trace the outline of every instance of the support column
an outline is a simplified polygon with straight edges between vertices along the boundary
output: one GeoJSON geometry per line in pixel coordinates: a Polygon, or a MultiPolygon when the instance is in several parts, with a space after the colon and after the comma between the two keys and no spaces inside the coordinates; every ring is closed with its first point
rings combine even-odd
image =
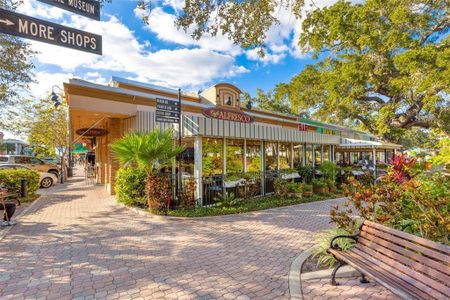
{"type": "Polygon", "coordinates": [[[243,172],[246,173],[247,171],[247,150],[246,139],[244,139],[243,152],[243,172]]]}
{"type": "Polygon", "coordinates": [[[280,150],[279,143],[278,141],[276,144],[277,161],[277,165],[276,168],[278,174],[280,170],[280,152],[279,154],[280,150]]]}
{"type": "Polygon", "coordinates": [[[377,176],[377,172],[376,159],[376,150],[374,146],[372,149],[373,162],[374,168],[374,177],[376,180],[377,176]]]}
{"type": "Polygon", "coordinates": [[[263,141],[261,141],[260,151],[261,161],[261,195],[265,196],[265,176],[266,172],[265,167],[265,157],[266,159],[265,150],[265,142],[263,141]]]}
{"type": "Polygon", "coordinates": [[[387,163],[388,163],[387,151],[388,150],[384,149],[384,162],[387,163]]]}
{"type": "Polygon", "coordinates": [[[226,175],[227,171],[226,173],[226,140],[227,139],[223,138],[223,159],[222,157],[223,163],[223,175],[226,175]]]}
{"type": "Polygon", "coordinates": [[[290,160],[290,168],[293,169],[294,167],[294,162],[293,164],[294,158],[294,145],[295,144],[291,143],[290,160]]]}
{"type": "Polygon", "coordinates": [[[202,204],[202,199],[203,195],[202,194],[203,190],[202,183],[202,137],[198,136],[196,136],[194,140],[194,177],[196,184],[195,197],[197,201],[197,206],[201,206],[202,204]]]}
{"type": "Polygon", "coordinates": [[[118,160],[113,157],[112,153],[111,144],[121,137],[121,120],[118,118],[110,118],[110,124],[108,140],[107,148],[108,154],[108,165],[109,165],[107,177],[109,184],[107,184],[107,189],[109,194],[113,195],[114,193],[115,177],[116,173],[120,166],[118,160]]]}

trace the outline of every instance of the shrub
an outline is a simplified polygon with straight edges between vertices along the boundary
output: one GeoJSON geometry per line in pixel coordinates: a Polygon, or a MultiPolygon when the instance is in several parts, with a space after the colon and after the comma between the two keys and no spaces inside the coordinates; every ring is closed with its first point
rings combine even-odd
{"type": "Polygon", "coordinates": [[[195,192],[196,186],[196,182],[194,177],[189,177],[186,181],[184,185],[183,192],[181,196],[181,200],[180,205],[181,208],[192,208],[196,206],[195,192]]]}
{"type": "Polygon", "coordinates": [[[310,183],[313,176],[313,167],[310,165],[307,165],[303,166],[299,166],[297,170],[299,175],[301,176],[303,182],[310,183]]]}
{"type": "MultiPolygon", "coordinates": [[[[349,231],[341,228],[336,227],[328,230],[318,235],[316,239],[316,247],[313,248],[313,256],[318,258],[317,264],[326,266],[331,269],[338,262],[333,255],[326,251],[330,248],[330,244],[333,238],[339,235],[352,235],[356,233],[357,229],[349,231]]],[[[341,250],[345,251],[351,248],[355,244],[354,240],[347,238],[340,238],[335,240],[334,244],[341,250]]]]}
{"type": "Polygon", "coordinates": [[[239,201],[236,198],[234,193],[220,193],[219,195],[214,198],[216,206],[222,208],[229,208],[237,205],[239,201]]]}
{"type": "Polygon", "coordinates": [[[312,180],[312,184],[314,187],[321,188],[328,187],[328,186],[327,182],[323,179],[314,179],[312,180]]]}
{"type": "Polygon", "coordinates": [[[148,175],[146,187],[147,201],[148,206],[151,210],[162,211],[168,209],[169,200],[171,196],[171,187],[170,176],[158,175],[152,173],[148,175]]]}
{"type": "Polygon", "coordinates": [[[288,192],[289,192],[288,187],[288,182],[285,180],[281,178],[276,178],[274,181],[274,191],[275,195],[280,196],[287,196],[288,192]]]}
{"type": "Polygon", "coordinates": [[[348,196],[348,200],[344,204],[344,210],[339,210],[339,206],[335,206],[331,211],[331,219],[340,228],[347,230],[355,227],[355,221],[352,217],[355,209],[362,218],[363,218],[445,244],[449,244],[450,226],[450,184],[448,178],[439,175],[431,176],[420,176],[415,179],[414,174],[407,173],[410,169],[409,163],[405,161],[389,170],[388,174],[381,179],[378,184],[372,184],[365,186],[355,179],[350,179],[348,184],[344,186],[344,193],[348,196]],[[400,164],[407,164],[406,167],[400,164]]]}
{"type": "Polygon", "coordinates": [[[4,170],[0,170],[0,185],[4,185],[5,187],[9,188],[14,191],[19,191],[21,187],[21,179],[25,178],[27,182],[27,190],[28,194],[32,195],[36,193],[40,186],[40,177],[39,173],[33,170],[23,169],[6,169],[4,170]]]}
{"type": "Polygon", "coordinates": [[[301,194],[303,191],[301,184],[294,182],[288,182],[287,186],[289,194],[290,193],[292,193],[301,194]]]}
{"type": "Polygon", "coordinates": [[[303,191],[308,192],[312,192],[313,190],[313,186],[310,184],[303,184],[302,189],[303,187],[303,191]]]}
{"type": "Polygon", "coordinates": [[[337,168],[336,164],[330,161],[325,161],[320,165],[319,169],[322,174],[322,177],[327,180],[335,182],[337,174],[337,168]]]}
{"type": "Polygon", "coordinates": [[[147,205],[146,192],[145,187],[147,179],[147,174],[144,169],[136,168],[120,168],[117,173],[116,176],[115,190],[118,202],[131,206],[145,207],[147,205]]]}

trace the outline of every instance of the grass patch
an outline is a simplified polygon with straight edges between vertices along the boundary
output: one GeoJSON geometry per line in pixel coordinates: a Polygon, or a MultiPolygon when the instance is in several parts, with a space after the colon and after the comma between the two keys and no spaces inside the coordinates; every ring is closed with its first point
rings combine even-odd
{"type": "Polygon", "coordinates": [[[19,198],[19,199],[21,203],[21,204],[30,203],[34,201],[40,197],[40,195],[38,194],[34,194],[32,195],[28,195],[27,197],[23,198],[19,198]]]}
{"type": "Polygon", "coordinates": [[[310,197],[306,197],[282,198],[274,196],[255,198],[249,201],[241,201],[238,205],[231,207],[202,207],[187,209],[182,209],[163,211],[150,211],[154,214],[180,217],[200,217],[224,215],[232,214],[236,214],[267,209],[272,208],[312,202],[342,197],[342,194],[328,193],[323,194],[315,194],[310,197]]]}

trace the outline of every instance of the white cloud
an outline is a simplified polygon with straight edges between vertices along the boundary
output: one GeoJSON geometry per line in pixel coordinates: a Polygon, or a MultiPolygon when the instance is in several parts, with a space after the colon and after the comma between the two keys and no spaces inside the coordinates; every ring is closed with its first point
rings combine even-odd
{"type": "MultiPolygon", "coordinates": [[[[101,83],[106,83],[105,74],[120,73],[131,77],[138,78],[145,82],[158,83],[166,86],[192,88],[203,85],[212,81],[234,76],[249,71],[243,67],[236,65],[234,56],[224,52],[218,52],[215,47],[192,49],[181,49],[152,51],[148,50],[150,44],[147,40],[140,43],[133,32],[117,18],[113,16],[103,17],[104,21],[96,21],[74,15],[70,15],[63,18],[59,23],[82,30],[102,35],[103,39],[103,55],[100,56],[38,42],[31,41],[32,48],[38,52],[35,59],[40,67],[48,65],[57,66],[62,70],[50,78],[49,73],[38,73],[37,79],[39,83],[49,81],[54,82],[56,78],[61,83],[76,74],[85,79],[101,83]],[[62,76],[62,74],[70,74],[70,76],[62,76]]],[[[49,13],[48,8],[36,3],[27,3],[26,9],[44,10],[49,13]]],[[[40,95],[46,88],[35,85],[33,89],[33,94],[40,95]]],[[[173,28],[173,24],[167,27],[173,28]]]]}
{"type": "Polygon", "coordinates": [[[267,53],[267,50],[264,56],[260,56],[258,52],[260,50],[258,49],[252,49],[247,51],[246,50],[246,55],[247,59],[261,62],[265,65],[270,64],[268,63],[276,64],[280,62],[286,57],[286,53],[278,53],[280,54],[274,53],[267,53]]]}
{"type": "MultiPolygon", "coordinates": [[[[233,44],[233,42],[221,34],[220,33],[215,36],[213,36],[206,34],[199,40],[194,40],[191,35],[194,30],[190,29],[186,32],[181,29],[177,29],[175,25],[176,15],[164,11],[161,7],[157,7],[151,10],[148,21],[148,24],[145,28],[156,35],[159,40],[185,46],[195,46],[204,49],[230,54],[235,56],[240,54],[242,52],[239,46],[233,44]]],[[[136,8],[134,12],[138,18],[142,18],[142,11],[136,8]]]]}
{"type": "Polygon", "coordinates": [[[53,86],[56,86],[60,88],[54,88],[55,93],[60,93],[62,88],[62,83],[67,81],[75,76],[71,73],[65,73],[47,72],[43,71],[41,72],[36,72],[35,77],[36,83],[33,83],[30,87],[30,95],[36,98],[45,98],[49,96],[52,91],[53,86]]]}

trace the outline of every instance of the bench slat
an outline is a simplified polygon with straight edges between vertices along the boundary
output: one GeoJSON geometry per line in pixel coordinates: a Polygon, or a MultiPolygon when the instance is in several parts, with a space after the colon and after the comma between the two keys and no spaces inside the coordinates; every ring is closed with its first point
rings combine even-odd
{"type": "Polygon", "coordinates": [[[396,244],[402,247],[406,247],[412,250],[419,252],[428,256],[434,259],[438,259],[446,264],[450,264],[450,256],[442,253],[411,242],[390,234],[384,231],[372,227],[364,226],[362,228],[362,232],[368,232],[371,234],[396,244]]]}
{"type": "MultiPolygon", "coordinates": [[[[383,242],[378,242],[376,238],[372,239],[371,241],[366,239],[365,236],[361,235],[358,240],[358,242],[367,247],[374,249],[382,255],[385,255],[398,261],[414,269],[423,273],[431,276],[435,279],[445,283],[446,282],[450,282],[450,277],[445,274],[440,272],[439,269],[444,269],[448,268],[445,265],[434,262],[437,268],[436,270],[426,265],[420,263],[410,258],[406,255],[400,254],[389,249],[383,245],[383,242]]],[[[410,251],[405,249],[398,247],[402,250],[410,251]]],[[[397,250],[396,248],[392,250],[397,250]]]]}
{"type": "Polygon", "coordinates": [[[450,295],[450,288],[443,284],[431,278],[408,267],[374,250],[359,243],[356,247],[349,251],[355,252],[363,257],[365,253],[368,255],[368,259],[377,260],[381,260],[379,256],[383,255],[383,263],[384,263],[397,270],[406,274],[415,280],[425,284],[430,287],[441,293],[445,294],[450,295]]]}
{"type": "Polygon", "coordinates": [[[383,231],[391,235],[393,235],[417,244],[428,247],[432,249],[437,250],[446,254],[450,256],[450,247],[446,245],[439,243],[420,237],[398,230],[391,228],[366,220],[365,219],[364,225],[383,231]]]}
{"type": "Polygon", "coordinates": [[[391,280],[397,279],[401,282],[404,282],[404,287],[409,289],[416,288],[427,295],[426,299],[432,298],[435,299],[445,299],[445,296],[432,288],[413,278],[407,274],[403,273],[400,271],[383,262],[363,253],[356,249],[352,248],[349,252],[348,255],[358,258],[361,261],[368,265],[372,265],[375,269],[379,269],[380,272],[384,272],[386,277],[393,279],[391,280]]]}
{"type": "Polygon", "coordinates": [[[357,270],[369,276],[374,280],[386,288],[390,290],[399,296],[404,299],[427,299],[428,295],[398,278],[387,277],[386,272],[383,273],[383,270],[377,266],[373,264],[368,265],[361,262],[358,258],[351,256],[346,252],[342,252],[334,250],[330,250],[337,258],[345,261],[351,266],[357,270]]]}
{"type": "Polygon", "coordinates": [[[416,252],[412,251],[408,249],[375,236],[368,232],[366,231],[360,233],[360,236],[365,238],[370,241],[373,241],[385,247],[390,249],[419,262],[446,274],[446,275],[450,275],[450,267],[446,265],[439,261],[434,260],[423,255],[421,255],[416,252]]]}

